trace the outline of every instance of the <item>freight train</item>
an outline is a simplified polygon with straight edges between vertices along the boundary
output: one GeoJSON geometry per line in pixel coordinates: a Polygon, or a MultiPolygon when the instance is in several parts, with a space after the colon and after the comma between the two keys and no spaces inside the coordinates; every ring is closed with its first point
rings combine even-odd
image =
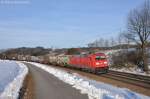
{"type": "Polygon", "coordinates": [[[39,62],[53,65],[57,65],[67,67],[78,68],[76,69],[86,70],[90,72],[97,73],[107,73],[109,68],[108,63],[108,61],[106,55],[103,53],[96,53],[94,54],[77,55],[52,55],[54,56],[50,55],[46,56],[45,59],[41,59],[43,60],[39,62]]]}
{"type": "Polygon", "coordinates": [[[97,73],[107,73],[109,68],[109,65],[107,57],[104,53],[95,53],[91,54],[87,54],[73,55],[55,55],[49,54],[42,56],[32,56],[28,55],[24,56],[25,55],[20,55],[16,58],[15,58],[16,60],[25,61],[29,61],[36,62],[44,64],[50,64],[56,66],[56,65],[58,66],[69,67],[78,69],[83,70],[90,72],[97,73]]]}

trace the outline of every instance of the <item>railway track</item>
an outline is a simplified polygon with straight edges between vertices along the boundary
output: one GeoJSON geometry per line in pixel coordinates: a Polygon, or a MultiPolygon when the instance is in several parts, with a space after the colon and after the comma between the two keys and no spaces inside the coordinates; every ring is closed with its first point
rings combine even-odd
{"type": "MultiPolygon", "coordinates": [[[[130,73],[121,72],[117,71],[109,70],[110,71],[106,74],[97,74],[89,73],[87,74],[92,74],[93,76],[96,75],[94,76],[99,76],[115,80],[119,81],[133,85],[145,88],[149,90],[150,90],[150,76],[139,75],[130,73]]],[[[56,66],[62,68],[68,71],[72,70],[79,73],[79,74],[83,74],[81,72],[87,73],[87,72],[76,69],[67,68],[59,66],[56,66]]]]}
{"type": "Polygon", "coordinates": [[[107,74],[99,75],[101,76],[112,79],[120,81],[131,84],[138,86],[143,87],[147,89],[150,89],[150,77],[148,76],[139,75],[130,73],[127,73],[115,71],[110,70],[107,74]]]}

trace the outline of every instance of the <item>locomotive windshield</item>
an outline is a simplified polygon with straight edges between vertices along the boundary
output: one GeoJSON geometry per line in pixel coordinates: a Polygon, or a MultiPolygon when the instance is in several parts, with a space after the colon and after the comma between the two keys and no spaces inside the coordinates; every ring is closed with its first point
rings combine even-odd
{"type": "Polygon", "coordinates": [[[96,56],[95,60],[102,60],[106,59],[106,56],[96,56]]]}

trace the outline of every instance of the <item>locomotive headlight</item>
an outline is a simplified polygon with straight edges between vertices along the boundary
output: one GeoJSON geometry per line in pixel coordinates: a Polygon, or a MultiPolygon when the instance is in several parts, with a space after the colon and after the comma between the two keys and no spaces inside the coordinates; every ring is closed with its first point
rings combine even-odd
{"type": "Polygon", "coordinates": [[[96,65],[100,65],[100,63],[98,62],[96,62],[96,65]]]}
{"type": "Polygon", "coordinates": [[[104,62],[104,64],[107,64],[107,62],[104,62]]]}

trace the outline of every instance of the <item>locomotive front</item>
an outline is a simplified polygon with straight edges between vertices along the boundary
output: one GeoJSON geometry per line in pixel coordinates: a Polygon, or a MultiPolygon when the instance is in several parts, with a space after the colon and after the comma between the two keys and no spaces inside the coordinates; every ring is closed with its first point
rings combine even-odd
{"type": "Polygon", "coordinates": [[[93,57],[93,66],[96,73],[100,73],[104,72],[104,73],[108,72],[108,67],[109,69],[108,65],[108,61],[106,55],[103,53],[99,53],[95,54],[91,57],[93,57]]]}

